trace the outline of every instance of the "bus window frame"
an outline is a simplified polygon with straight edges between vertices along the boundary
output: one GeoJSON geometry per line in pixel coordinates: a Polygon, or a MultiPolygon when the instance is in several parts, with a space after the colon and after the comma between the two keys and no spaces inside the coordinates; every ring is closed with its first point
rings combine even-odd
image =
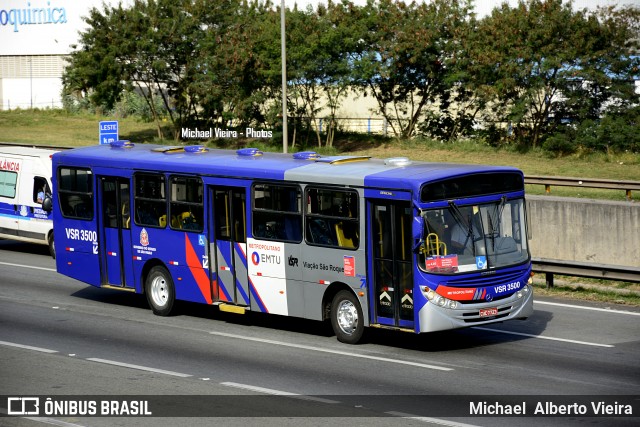
{"type": "Polygon", "coordinates": [[[169,186],[167,194],[168,210],[167,221],[170,225],[171,230],[195,233],[201,234],[204,230],[204,217],[205,213],[204,204],[204,185],[202,177],[197,175],[169,174],[166,183],[169,186]],[[190,186],[189,182],[194,181],[198,182],[200,201],[198,202],[174,200],[173,197],[174,179],[185,179],[185,189],[190,186]],[[188,212],[191,218],[196,218],[192,224],[198,224],[199,228],[185,228],[181,222],[185,218],[184,214],[188,212]],[[182,210],[174,216],[180,226],[174,226],[174,217],[173,213],[174,205],[188,206],[189,210],[182,210]],[[191,207],[199,207],[199,218],[195,215],[191,207]]]}
{"type": "MultiPolygon", "coordinates": [[[[304,216],[305,228],[304,226],[305,242],[310,246],[315,246],[327,248],[355,251],[360,248],[360,236],[359,238],[361,217],[360,208],[360,196],[355,189],[317,185],[309,185],[305,187],[304,200],[308,202],[305,203],[304,216]],[[352,205],[356,209],[356,213],[351,216],[342,216],[319,213],[310,213],[310,199],[309,192],[310,190],[346,193],[350,193],[355,195],[355,201],[352,205]],[[335,243],[329,243],[325,244],[313,241],[310,237],[310,221],[319,220],[330,224],[326,230],[333,234],[331,226],[335,227],[337,224],[346,222],[355,224],[355,229],[358,234],[355,246],[340,245],[336,234],[335,243]]],[[[332,205],[333,203],[333,194],[332,196],[332,205]]]]}
{"type": "Polygon", "coordinates": [[[57,197],[59,206],[60,212],[64,218],[86,221],[93,221],[95,217],[94,196],[94,174],[92,168],[60,165],[56,171],[58,179],[57,197]],[[77,171],[82,171],[87,172],[88,177],[87,182],[89,187],[88,191],[67,190],[62,188],[62,185],[65,180],[62,179],[62,169],[77,171]],[[64,200],[73,195],[78,196],[82,201],[73,206],[74,211],[80,203],[90,207],[90,216],[67,215],[62,205],[64,200]],[[82,196],[87,197],[90,203],[86,203],[86,201],[82,196]]]}
{"type": "Polygon", "coordinates": [[[265,181],[256,181],[251,186],[251,228],[252,236],[257,239],[263,240],[297,244],[302,243],[304,230],[303,223],[304,219],[302,198],[304,194],[299,184],[285,183],[284,184],[265,181]],[[297,207],[297,211],[285,211],[256,207],[256,186],[284,188],[292,189],[296,191],[297,207]],[[256,229],[257,226],[264,223],[265,231],[269,221],[257,221],[255,213],[279,216],[297,217],[299,221],[297,233],[300,239],[282,239],[277,237],[257,236],[256,229]]]}
{"type": "Polygon", "coordinates": [[[133,201],[134,223],[140,227],[148,227],[161,229],[165,229],[170,217],[168,213],[169,211],[167,193],[168,195],[167,186],[168,179],[164,173],[142,172],[137,172],[133,174],[133,201]],[[157,225],[143,222],[139,220],[139,202],[150,202],[160,204],[162,201],[164,205],[164,216],[167,220],[164,226],[159,225],[159,219],[162,215],[159,216],[157,225]],[[138,179],[143,176],[161,177],[162,181],[162,190],[164,190],[164,198],[139,197],[137,192],[138,188],[138,179]]]}

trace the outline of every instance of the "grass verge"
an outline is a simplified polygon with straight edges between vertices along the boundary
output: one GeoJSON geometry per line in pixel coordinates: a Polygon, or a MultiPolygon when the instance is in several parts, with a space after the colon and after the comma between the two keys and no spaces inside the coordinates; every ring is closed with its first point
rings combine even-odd
{"type": "Polygon", "coordinates": [[[555,275],[553,288],[547,288],[545,281],[544,275],[539,274],[534,277],[534,291],[536,295],[564,298],[587,301],[620,304],[636,307],[640,307],[640,283],[581,278],[569,276],[555,275]]]}

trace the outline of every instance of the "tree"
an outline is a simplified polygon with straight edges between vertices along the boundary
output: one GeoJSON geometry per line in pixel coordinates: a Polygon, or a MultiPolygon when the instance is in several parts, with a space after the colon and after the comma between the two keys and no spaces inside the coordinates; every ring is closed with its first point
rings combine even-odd
{"type": "Polygon", "coordinates": [[[269,2],[261,3],[256,1],[249,3],[238,0],[228,0],[220,2],[200,1],[199,18],[203,31],[195,48],[197,57],[194,65],[188,70],[190,83],[187,90],[194,103],[194,113],[202,124],[243,127],[253,123],[262,123],[264,119],[264,112],[261,107],[265,102],[266,87],[271,83],[267,68],[271,67],[270,53],[273,49],[265,39],[265,34],[271,34],[276,27],[275,14],[269,2]]]}
{"type": "Polygon", "coordinates": [[[629,44],[633,37],[628,24],[635,19],[632,14],[615,12],[615,8],[610,8],[599,17],[585,10],[573,11],[571,3],[565,3],[561,0],[522,0],[514,9],[505,3],[499,8],[494,9],[492,15],[480,21],[475,32],[475,47],[471,49],[469,70],[473,70],[473,88],[500,115],[494,119],[512,122],[519,142],[528,147],[538,147],[546,135],[552,134],[567,121],[597,118],[606,104],[619,97],[629,99],[629,92],[618,83],[631,77],[628,73],[633,62],[629,44]]]}
{"type": "Polygon", "coordinates": [[[89,29],[80,34],[80,44],[72,46],[75,50],[70,57],[62,79],[64,92],[82,98],[87,98],[95,105],[101,105],[109,109],[113,108],[126,86],[126,73],[124,69],[124,64],[117,60],[119,54],[117,46],[122,40],[119,26],[125,15],[125,11],[120,5],[116,7],[108,7],[102,12],[95,8],[90,9],[88,17],[84,19],[89,29]]]}
{"type": "Polygon", "coordinates": [[[88,96],[94,105],[101,105],[110,110],[126,90],[136,89],[145,98],[157,125],[158,137],[163,138],[160,115],[156,107],[155,97],[160,97],[175,129],[179,126],[186,113],[179,108],[173,113],[175,107],[182,104],[174,102],[181,89],[185,69],[192,58],[194,33],[197,29],[197,22],[191,12],[192,1],[184,0],[136,0],[131,8],[125,9],[120,5],[113,7],[105,5],[103,12],[93,7],[87,19],[88,28],[80,37],[80,46],[72,53],[63,80],[67,93],[80,93],[88,96]]]}
{"type": "Polygon", "coordinates": [[[465,1],[435,0],[428,3],[409,3],[382,0],[376,3],[370,0],[362,9],[352,14],[354,26],[359,32],[359,45],[353,60],[353,78],[365,95],[372,95],[378,103],[378,112],[386,118],[394,133],[405,138],[413,136],[427,105],[434,105],[438,102],[447,102],[453,82],[450,77],[454,70],[452,66],[459,44],[456,38],[458,28],[464,24],[471,3],[465,1]]]}
{"type": "Polygon", "coordinates": [[[119,48],[119,60],[126,65],[128,81],[137,87],[139,93],[143,95],[151,110],[156,123],[159,138],[164,138],[161,125],[161,116],[155,106],[155,97],[161,98],[174,129],[174,138],[177,139],[179,134],[178,130],[188,115],[188,111],[179,100],[182,94],[183,81],[185,77],[184,70],[193,60],[194,36],[198,36],[198,20],[193,14],[192,1],[152,0],[145,1],[137,0],[132,8],[127,10],[126,23],[123,23],[123,41],[119,48]]]}
{"type": "Polygon", "coordinates": [[[336,127],[336,113],[349,88],[350,80],[349,54],[352,46],[351,29],[343,18],[344,5],[331,2],[327,6],[319,5],[315,11],[309,7],[306,11],[292,10],[287,15],[287,73],[292,95],[292,114],[304,116],[308,127],[315,133],[318,147],[323,145],[319,122],[319,113],[324,108],[329,109],[329,115],[323,126],[327,131],[324,143],[327,147],[332,145],[336,127]]]}

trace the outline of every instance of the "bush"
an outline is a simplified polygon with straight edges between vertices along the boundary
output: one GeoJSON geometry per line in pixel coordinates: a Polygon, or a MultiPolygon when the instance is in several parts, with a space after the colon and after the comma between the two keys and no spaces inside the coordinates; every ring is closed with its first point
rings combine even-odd
{"type": "Polygon", "coordinates": [[[558,132],[547,138],[543,145],[543,149],[549,153],[558,156],[569,155],[575,153],[578,148],[575,141],[575,136],[574,132],[565,130],[564,132],[558,132]]]}
{"type": "Polygon", "coordinates": [[[600,120],[585,120],[577,125],[571,124],[566,125],[554,134],[548,137],[543,146],[544,150],[559,156],[572,154],[578,151],[609,153],[633,152],[640,152],[640,134],[637,130],[640,123],[640,107],[635,107],[627,110],[607,113],[600,120]]]}
{"type": "MultiPolygon", "coordinates": [[[[154,119],[152,111],[144,97],[135,91],[127,91],[122,96],[120,100],[116,104],[114,108],[114,114],[118,117],[127,117],[132,116],[137,117],[146,122],[152,122],[154,119]]],[[[159,117],[164,117],[168,113],[160,96],[154,96],[154,107],[159,117]]]]}

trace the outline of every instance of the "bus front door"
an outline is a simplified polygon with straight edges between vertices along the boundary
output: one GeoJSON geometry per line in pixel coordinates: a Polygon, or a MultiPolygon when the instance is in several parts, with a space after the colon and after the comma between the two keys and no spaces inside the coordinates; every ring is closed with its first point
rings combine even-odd
{"type": "Polygon", "coordinates": [[[214,301],[230,302],[250,306],[247,264],[246,249],[247,242],[246,225],[246,189],[241,187],[225,187],[215,186],[210,188],[210,200],[212,200],[212,222],[209,253],[212,276],[212,291],[214,301]]]}
{"type": "Polygon", "coordinates": [[[402,328],[414,329],[414,317],[412,263],[412,207],[410,202],[395,200],[375,200],[370,203],[371,226],[371,252],[373,256],[373,268],[374,285],[370,295],[373,309],[372,318],[374,323],[402,328]]]}
{"type": "Polygon", "coordinates": [[[101,176],[99,180],[100,184],[99,189],[100,193],[98,198],[100,243],[99,250],[101,260],[102,280],[102,285],[106,285],[130,288],[134,287],[131,268],[125,268],[125,262],[131,262],[131,229],[130,206],[130,182],[128,178],[108,176],[101,176]]]}

